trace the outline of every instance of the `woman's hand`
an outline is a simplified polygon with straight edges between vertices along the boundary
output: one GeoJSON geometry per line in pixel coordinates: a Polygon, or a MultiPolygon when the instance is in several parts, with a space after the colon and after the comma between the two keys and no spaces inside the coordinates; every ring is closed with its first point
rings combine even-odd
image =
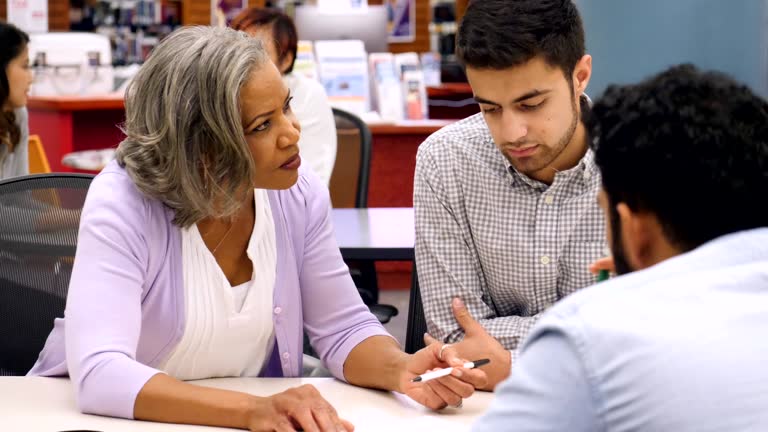
{"type": "Polygon", "coordinates": [[[400,378],[400,386],[401,392],[407,395],[415,401],[432,409],[442,409],[448,406],[460,407],[463,399],[471,396],[477,388],[484,388],[487,383],[487,375],[482,369],[466,369],[459,366],[470,360],[456,359],[451,365],[439,359],[440,351],[443,344],[435,341],[408,358],[400,378]],[[419,382],[415,383],[410,381],[417,376],[435,369],[439,369],[452,366],[456,367],[450,375],[423,383],[419,382]]]}
{"type": "Polygon", "coordinates": [[[301,430],[308,432],[351,432],[355,429],[352,424],[340,418],[334,408],[323,398],[315,387],[310,385],[303,385],[269,397],[256,399],[250,412],[249,430],[255,432],[269,431],[290,432],[301,430]]]}

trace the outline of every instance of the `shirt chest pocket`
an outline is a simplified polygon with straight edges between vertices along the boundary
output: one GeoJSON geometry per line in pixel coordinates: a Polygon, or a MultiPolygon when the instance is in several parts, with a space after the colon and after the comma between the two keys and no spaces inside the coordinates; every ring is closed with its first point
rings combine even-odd
{"type": "Polygon", "coordinates": [[[566,244],[561,259],[559,269],[561,275],[558,279],[558,293],[560,298],[580,289],[596,283],[596,276],[589,272],[589,265],[598,259],[604,257],[606,252],[606,246],[605,242],[585,241],[571,241],[566,244]]]}

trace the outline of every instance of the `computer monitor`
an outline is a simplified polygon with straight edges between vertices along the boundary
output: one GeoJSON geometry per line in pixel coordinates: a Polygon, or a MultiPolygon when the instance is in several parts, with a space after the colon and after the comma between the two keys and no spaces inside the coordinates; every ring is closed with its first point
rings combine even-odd
{"type": "Polygon", "coordinates": [[[378,5],[370,5],[363,11],[353,11],[347,12],[322,10],[315,6],[296,6],[294,19],[300,40],[344,40],[355,39],[362,40],[368,53],[388,51],[387,33],[387,7],[378,5]]]}

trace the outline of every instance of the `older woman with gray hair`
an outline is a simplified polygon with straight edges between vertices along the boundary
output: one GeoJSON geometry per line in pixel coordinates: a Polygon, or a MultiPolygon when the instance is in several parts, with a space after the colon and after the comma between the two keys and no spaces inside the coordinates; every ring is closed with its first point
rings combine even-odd
{"type": "Polygon", "coordinates": [[[457,369],[452,376],[425,383],[412,383],[410,379],[430,369],[448,366],[440,358],[440,344],[434,344],[413,355],[405,355],[361,301],[335,244],[327,189],[311,171],[300,169],[298,124],[290,109],[291,96],[258,40],[229,28],[187,27],[173,33],[157,47],[127,90],[125,134],[114,161],[93,180],[83,212],[65,319],[58,320],[30,375],[71,376],[82,412],[155,421],[233,427],[256,431],[326,431],[353,430],[312,386],[305,386],[264,398],[237,392],[201,387],[184,381],[214,377],[251,376],[298,376],[302,368],[302,335],[305,330],[315,350],[335,377],[355,385],[401,392],[432,409],[459,404],[487,379],[482,371],[457,369]]]}

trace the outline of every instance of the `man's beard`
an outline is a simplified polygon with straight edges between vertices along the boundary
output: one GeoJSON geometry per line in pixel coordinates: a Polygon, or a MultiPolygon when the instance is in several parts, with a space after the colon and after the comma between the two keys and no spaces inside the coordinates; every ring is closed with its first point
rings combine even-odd
{"type": "Polygon", "coordinates": [[[611,239],[611,244],[610,246],[614,264],[615,271],[617,275],[623,275],[635,271],[631,267],[626,257],[625,250],[622,239],[620,218],[618,212],[612,204],[609,211],[610,215],[611,239]]]}
{"type": "Polygon", "coordinates": [[[540,144],[539,155],[532,160],[524,161],[508,157],[509,162],[518,172],[528,175],[542,170],[554,162],[567,147],[573,138],[578,124],[579,118],[575,99],[572,104],[572,121],[568,128],[557,142],[556,146],[550,148],[540,144]]]}

